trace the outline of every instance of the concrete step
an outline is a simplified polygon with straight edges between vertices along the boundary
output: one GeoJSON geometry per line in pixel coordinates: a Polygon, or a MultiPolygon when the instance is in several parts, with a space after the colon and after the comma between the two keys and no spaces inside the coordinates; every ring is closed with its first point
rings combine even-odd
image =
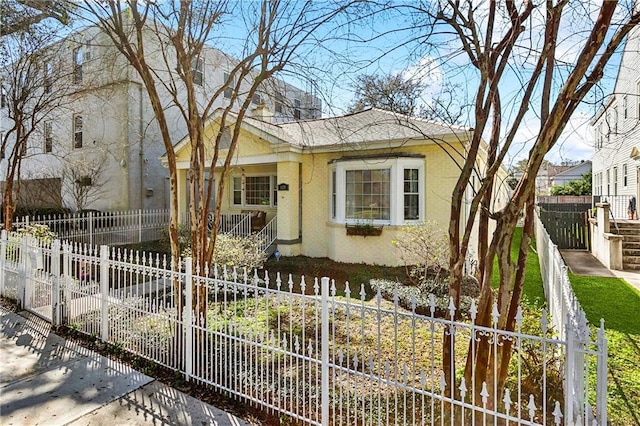
{"type": "Polygon", "coordinates": [[[640,256],[625,256],[623,253],[623,264],[635,264],[640,265],[640,256]]]}
{"type": "Polygon", "coordinates": [[[629,270],[640,271],[640,264],[632,264],[624,263],[623,261],[623,269],[625,270],[629,270]]]}
{"type": "Polygon", "coordinates": [[[623,235],[624,238],[623,243],[640,243],[640,235],[623,235]]]}
{"type": "Polygon", "coordinates": [[[629,241],[625,239],[622,243],[623,249],[625,248],[630,249],[640,249],[640,242],[637,242],[629,241]]]}
{"type": "Polygon", "coordinates": [[[627,235],[633,236],[637,235],[640,236],[640,229],[621,229],[617,230],[612,228],[611,232],[615,234],[628,236],[627,235]]]}
{"type": "Polygon", "coordinates": [[[640,256],[640,249],[626,249],[623,247],[622,253],[624,258],[624,256],[640,256]]]}

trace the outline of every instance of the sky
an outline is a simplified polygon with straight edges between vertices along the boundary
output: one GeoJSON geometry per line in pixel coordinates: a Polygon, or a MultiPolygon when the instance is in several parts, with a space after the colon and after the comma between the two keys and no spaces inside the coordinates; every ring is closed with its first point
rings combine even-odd
{"type": "MultiPolygon", "coordinates": [[[[347,41],[343,38],[325,46],[329,50],[341,52],[340,58],[349,58],[343,62],[330,57],[326,59],[327,74],[322,82],[325,96],[325,115],[344,113],[353,99],[353,83],[357,75],[363,73],[372,74],[397,73],[419,79],[428,86],[422,97],[426,102],[446,83],[457,85],[461,97],[473,96],[477,75],[470,67],[467,55],[456,54],[449,45],[446,35],[436,35],[428,39],[435,47],[426,48],[423,40],[416,40],[417,30],[403,30],[412,26],[408,19],[398,14],[389,13],[372,23],[351,27],[351,40],[347,41]],[[363,40],[374,39],[368,42],[353,41],[355,34],[363,40]]],[[[607,96],[612,91],[620,58],[618,53],[611,61],[597,90],[587,96],[584,102],[574,114],[557,144],[547,155],[546,159],[553,162],[589,160],[593,152],[590,122],[607,96]]],[[[597,2],[588,1],[579,3],[571,14],[562,19],[558,50],[559,66],[555,85],[560,85],[569,68],[574,64],[593,20],[598,11],[597,2]]],[[[512,112],[509,102],[518,92],[518,78],[526,78],[526,74],[535,58],[528,46],[523,46],[517,53],[521,63],[515,64],[514,69],[506,72],[501,87],[506,120],[512,112]]],[[[535,102],[528,112],[509,153],[507,166],[527,157],[531,142],[535,137],[539,128],[536,111],[539,107],[539,102],[535,102]]],[[[535,32],[544,17],[539,11],[528,24],[533,29],[526,33],[520,45],[539,42],[542,35],[535,32]]],[[[484,3],[478,3],[478,13],[482,13],[484,3]]],[[[471,120],[461,124],[473,127],[471,120]]]]}

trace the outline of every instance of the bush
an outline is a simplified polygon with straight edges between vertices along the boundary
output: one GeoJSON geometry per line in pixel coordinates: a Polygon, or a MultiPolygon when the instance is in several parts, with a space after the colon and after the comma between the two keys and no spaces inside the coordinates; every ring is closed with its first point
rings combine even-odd
{"type": "Polygon", "coordinates": [[[50,229],[47,225],[37,224],[32,224],[25,227],[19,228],[17,231],[18,235],[23,236],[30,235],[40,242],[51,243],[58,236],[53,232],[50,229]]]}
{"type": "Polygon", "coordinates": [[[263,241],[254,234],[250,236],[242,238],[224,234],[217,236],[214,252],[214,263],[231,267],[246,268],[250,270],[262,267],[267,258],[266,254],[262,249],[262,245],[263,241]]]}
{"type": "Polygon", "coordinates": [[[426,221],[415,225],[407,226],[402,228],[400,238],[391,242],[399,249],[399,258],[407,269],[407,274],[411,277],[414,284],[419,285],[431,280],[440,281],[447,276],[444,272],[448,269],[449,255],[449,239],[446,231],[439,227],[436,221],[426,221]]]}

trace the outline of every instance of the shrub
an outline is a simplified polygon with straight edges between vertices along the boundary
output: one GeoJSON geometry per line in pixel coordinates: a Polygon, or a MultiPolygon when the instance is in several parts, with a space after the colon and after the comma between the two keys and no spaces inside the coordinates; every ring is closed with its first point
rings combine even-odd
{"type": "Polygon", "coordinates": [[[426,282],[431,279],[436,281],[440,281],[446,276],[443,272],[447,270],[449,259],[449,240],[446,231],[439,227],[436,221],[426,221],[418,224],[404,227],[401,230],[400,238],[391,242],[399,249],[399,258],[403,263],[407,269],[407,275],[410,276],[416,285],[426,282]]]}
{"type": "Polygon", "coordinates": [[[32,224],[25,227],[19,228],[16,233],[21,237],[28,235],[32,236],[38,241],[46,243],[51,243],[58,236],[53,232],[50,229],[47,225],[39,224],[32,224]]]}
{"type": "Polygon", "coordinates": [[[262,248],[262,240],[255,235],[256,234],[246,237],[238,237],[226,234],[222,234],[217,236],[214,252],[214,263],[230,267],[247,268],[249,270],[262,267],[267,258],[266,254],[262,248]]]}

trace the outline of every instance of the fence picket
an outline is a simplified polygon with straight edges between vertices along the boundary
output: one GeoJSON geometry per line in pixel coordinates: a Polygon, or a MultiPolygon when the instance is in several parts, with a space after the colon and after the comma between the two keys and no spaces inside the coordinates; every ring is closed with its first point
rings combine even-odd
{"type": "Polygon", "coordinates": [[[543,312],[540,336],[522,333],[522,310],[516,317],[516,331],[497,330],[497,312],[494,307],[492,326],[484,327],[475,323],[477,308],[474,301],[466,311],[471,319],[467,322],[454,319],[462,307],[437,302],[432,294],[420,311],[415,297],[403,305],[396,290],[388,301],[379,290],[372,301],[362,285],[357,295],[345,284],[345,297],[338,297],[335,282],[326,277],[315,281],[308,296],[304,279],[297,286],[290,275],[285,287],[279,274],[274,281],[234,270],[194,266],[190,258],[169,265],[157,256],[81,245],[56,242],[49,246],[15,235],[3,235],[0,244],[0,265],[8,278],[14,272],[12,259],[19,253],[22,273],[18,280],[7,280],[0,288],[3,295],[21,293],[11,290],[21,285],[30,297],[23,297],[25,307],[32,309],[43,300],[50,300],[51,321],[70,326],[184,374],[187,380],[205,383],[245,401],[287,415],[303,423],[313,425],[447,424],[456,417],[472,423],[540,425],[576,423],[579,419],[606,423],[606,341],[602,327],[592,343],[584,318],[569,291],[565,269],[539,223],[536,228],[541,265],[546,283],[552,328],[543,312]],[[513,377],[504,389],[499,388],[493,375],[477,382],[473,370],[470,380],[454,373],[446,378],[440,364],[443,332],[452,334],[450,350],[462,357],[477,339],[487,339],[494,352],[507,341],[513,347],[513,377]],[[523,385],[529,378],[523,358],[525,351],[536,351],[542,370],[539,390],[523,385]],[[39,249],[52,260],[42,262],[43,275],[29,254],[39,249]],[[565,396],[556,401],[551,377],[564,381],[565,396]],[[552,355],[563,357],[559,376],[551,376],[552,355]],[[590,379],[588,365],[594,355],[597,359],[597,380],[590,379]],[[592,413],[586,395],[595,390],[596,413],[592,413]],[[211,306],[205,318],[193,310],[200,305],[211,306]],[[56,303],[57,283],[62,289],[62,298],[56,303]],[[55,314],[55,304],[64,307],[55,314]]]}

